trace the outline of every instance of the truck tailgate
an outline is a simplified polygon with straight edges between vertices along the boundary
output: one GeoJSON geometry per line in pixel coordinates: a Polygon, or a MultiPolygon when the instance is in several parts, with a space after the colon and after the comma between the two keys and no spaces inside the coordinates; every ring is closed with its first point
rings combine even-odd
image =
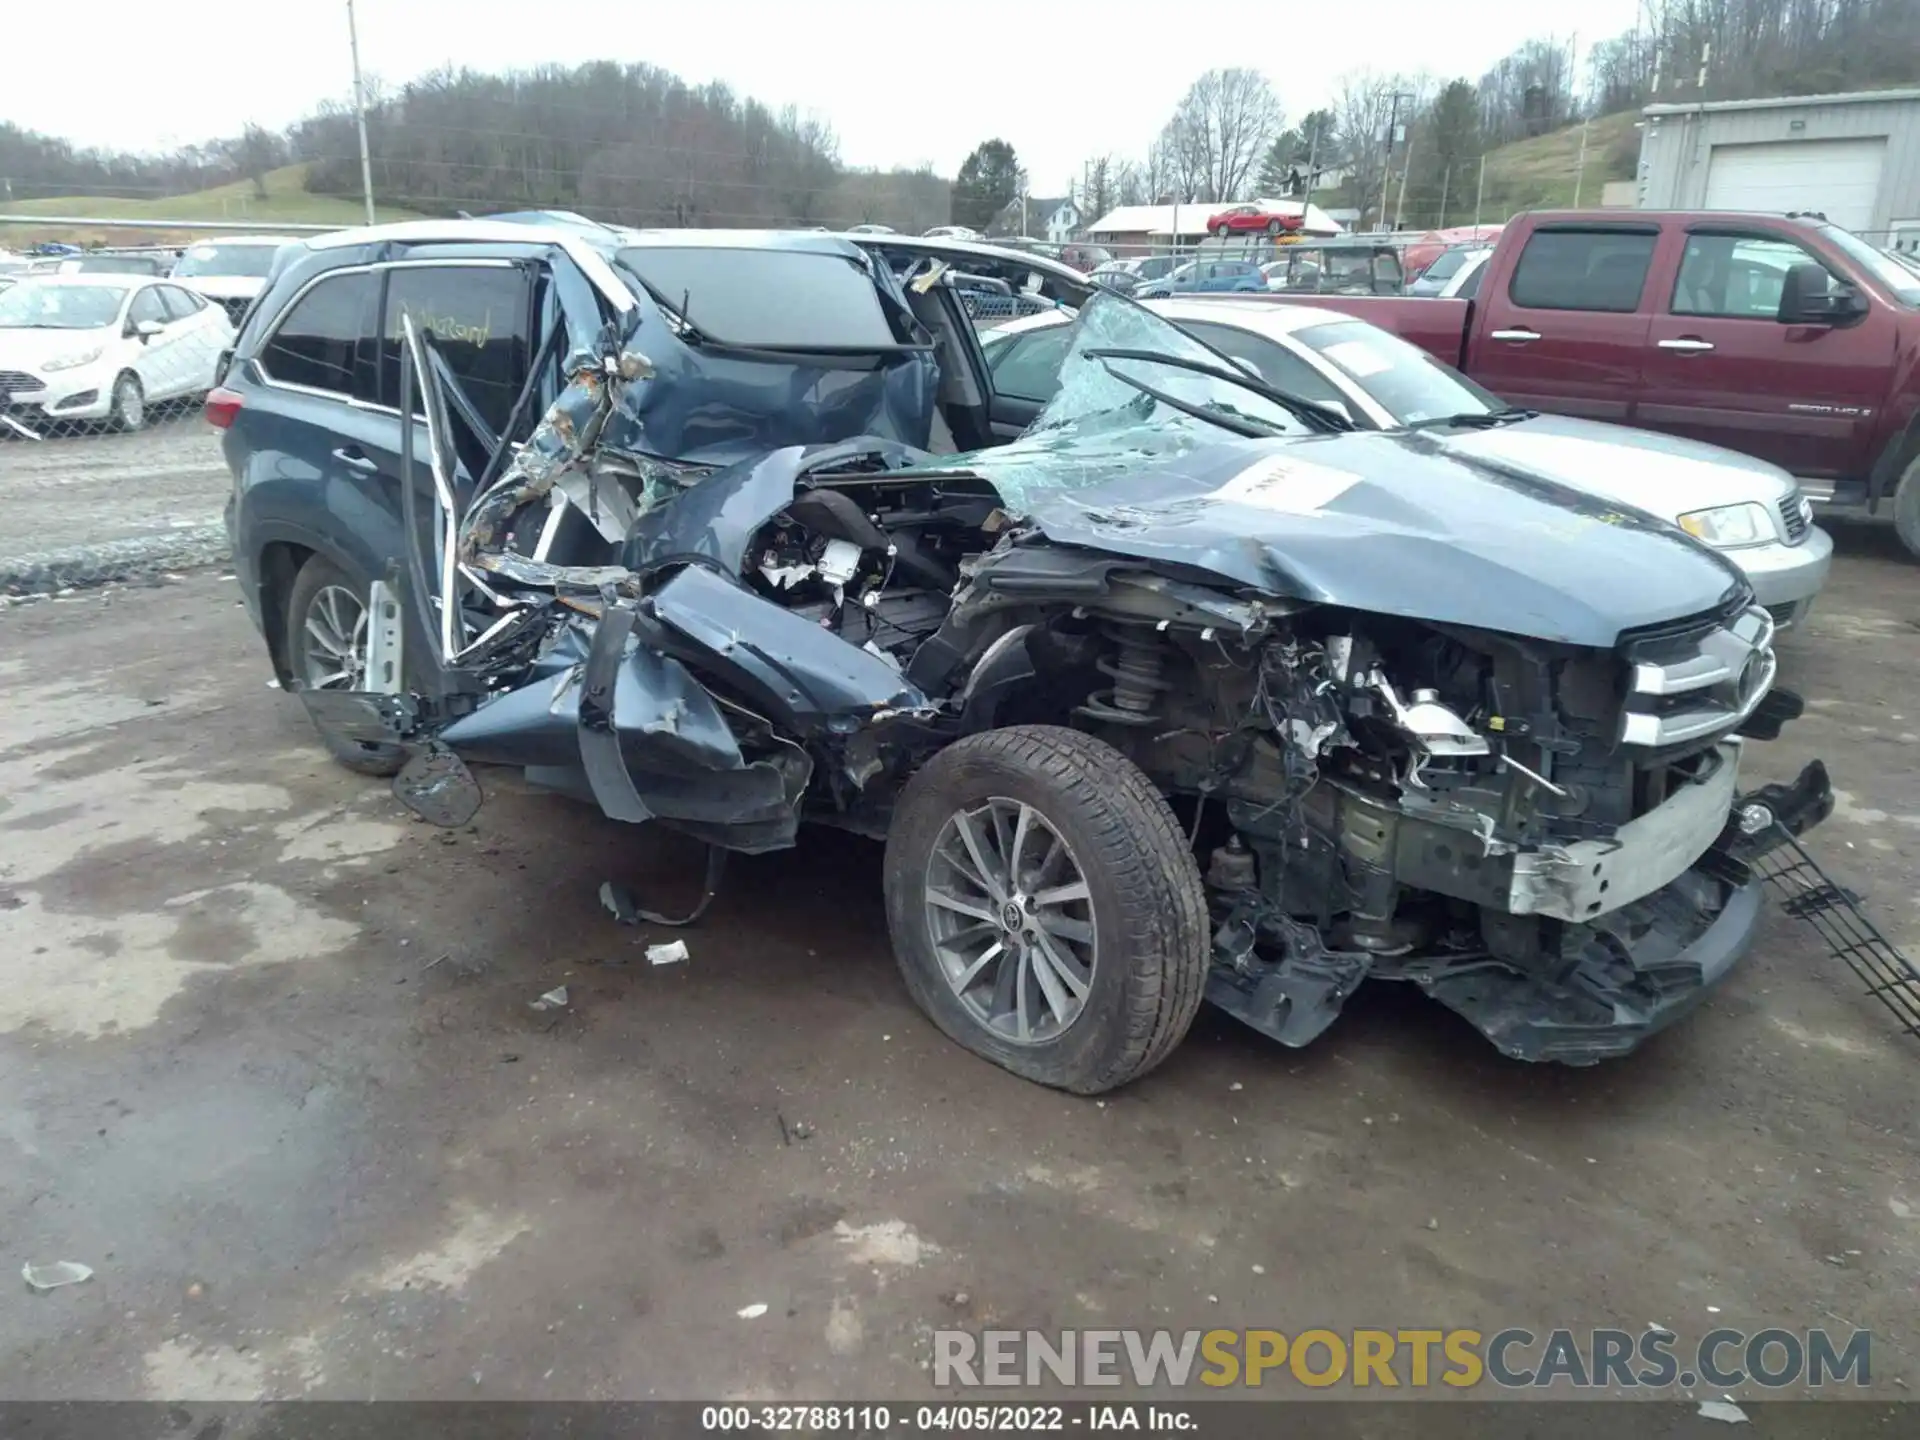
{"type": "Polygon", "coordinates": [[[1392,296],[1351,296],[1272,292],[1262,297],[1274,303],[1302,305],[1353,315],[1392,333],[1421,348],[1450,365],[1461,369],[1473,304],[1470,300],[1392,296]]]}

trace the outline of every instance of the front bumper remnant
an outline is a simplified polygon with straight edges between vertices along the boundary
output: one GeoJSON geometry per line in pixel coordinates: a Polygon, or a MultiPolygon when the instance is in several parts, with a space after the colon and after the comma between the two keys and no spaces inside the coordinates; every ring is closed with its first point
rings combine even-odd
{"type": "Polygon", "coordinates": [[[1495,962],[1423,972],[1412,966],[1406,976],[1479,1028],[1504,1053],[1518,1059],[1584,1065],[1627,1054],[1645,1039],[1694,1010],[1751,949],[1760,924],[1762,885],[1753,864],[1782,842],[1798,847],[1796,837],[1831,814],[1833,797],[1825,766],[1815,760],[1794,781],[1734,797],[1719,838],[1674,882],[1586,925],[1566,926],[1561,955],[1567,963],[1554,974],[1525,974],[1495,962]]]}
{"type": "MultiPolygon", "coordinates": [[[[1825,768],[1814,761],[1794,782],[1736,796],[1721,810],[1722,832],[1671,881],[1583,924],[1557,920],[1559,941],[1550,963],[1525,969],[1489,954],[1406,957],[1326,951],[1290,933],[1303,928],[1284,921],[1287,958],[1271,964],[1252,959],[1253,932],[1231,916],[1217,934],[1207,998],[1282,1044],[1304,1046],[1330,1025],[1344,1002],[1366,978],[1408,980],[1468,1020],[1504,1053],[1515,1059],[1585,1065],[1621,1056],[1697,1007],[1751,949],[1760,926],[1765,858],[1778,850],[1805,857],[1795,837],[1827,817],[1834,801],[1825,768]]],[[[1920,1022],[1920,982],[1907,990],[1880,993],[1887,1003],[1912,1005],[1911,1021],[1920,1022]]]]}

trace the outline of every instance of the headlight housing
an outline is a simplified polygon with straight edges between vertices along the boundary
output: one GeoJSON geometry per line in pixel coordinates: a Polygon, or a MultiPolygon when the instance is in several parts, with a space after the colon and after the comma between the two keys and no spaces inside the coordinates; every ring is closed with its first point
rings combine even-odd
{"type": "Polygon", "coordinates": [[[43,372],[51,373],[68,370],[91,364],[99,360],[103,353],[105,347],[96,347],[89,350],[45,361],[40,367],[43,372]]]}
{"type": "Polygon", "coordinates": [[[1678,525],[1689,534],[1716,548],[1734,548],[1767,543],[1778,539],[1772,517],[1766,508],[1756,502],[1744,502],[1691,512],[1678,517],[1678,525]]]}

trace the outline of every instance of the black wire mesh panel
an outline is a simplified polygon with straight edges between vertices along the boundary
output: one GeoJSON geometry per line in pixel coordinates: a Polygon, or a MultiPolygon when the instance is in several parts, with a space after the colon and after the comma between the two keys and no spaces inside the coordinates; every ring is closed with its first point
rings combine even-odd
{"type": "Polygon", "coordinates": [[[1892,1012],[1904,1033],[1920,1037],[1920,971],[1868,918],[1854,893],[1833,881],[1792,834],[1780,826],[1779,843],[1751,867],[1778,895],[1785,913],[1810,925],[1834,956],[1846,964],[1874,996],[1892,1012]]]}

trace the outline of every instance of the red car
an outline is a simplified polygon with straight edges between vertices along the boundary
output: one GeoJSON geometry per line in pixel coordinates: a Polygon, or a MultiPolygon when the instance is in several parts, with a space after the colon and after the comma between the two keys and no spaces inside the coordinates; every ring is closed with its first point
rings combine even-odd
{"type": "Polygon", "coordinates": [[[1262,232],[1272,235],[1301,230],[1304,218],[1300,215],[1282,215],[1253,204],[1244,204],[1231,207],[1213,215],[1207,222],[1208,231],[1219,238],[1235,233],[1251,233],[1262,232]]]}

